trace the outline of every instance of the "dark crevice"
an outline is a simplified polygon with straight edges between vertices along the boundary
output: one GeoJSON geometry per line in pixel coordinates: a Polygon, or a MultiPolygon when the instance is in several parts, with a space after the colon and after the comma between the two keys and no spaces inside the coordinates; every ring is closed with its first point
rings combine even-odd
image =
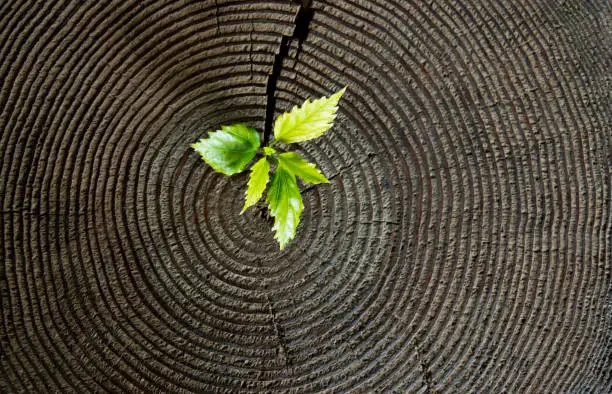
{"type": "Polygon", "coordinates": [[[251,18],[251,29],[249,33],[249,44],[250,42],[249,51],[249,56],[250,72],[249,79],[252,80],[253,76],[253,42],[254,24],[253,20],[251,18]]]}
{"type": "MultiPolygon", "coordinates": [[[[365,160],[358,161],[342,167],[341,167],[335,171],[337,172],[326,178],[330,181],[336,178],[341,175],[347,170],[352,168],[355,166],[360,166],[370,161],[370,159],[377,156],[379,154],[376,152],[371,152],[373,153],[368,153],[365,160]]],[[[320,185],[308,184],[301,189],[301,193],[303,194],[315,188],[320,185]]]]}
{"type": "Polygon", "coordinates": [[[423,358],[422,354],[418,345],[415,346],[417,362],[418,362],[421,368],[423,376],[423,380],[425,384],[425,393],[430,394],[435,394],[435,390],[433,384],[431,373],[425,359],[423,358]]]}
{"type": "Polygon", "coordinates": [[[216,34],[219,34],[220,29],[219,20],[219,7],[218,0],[215,0],[215,16],[216,30],[216,34]]]}
{"type": "Polygon", "coordinates": [[[0,215],[20,214],[22,213],[26,214],[30,214],[30,213],[29,209],[25,208],[21,209],[3,210],[0,211],[0,215]]]}
{"type": "MultiPolygon", "coordinates": [[[[283,364],[288,373],[291,368],[293,364],[290,358],[290,354],[286,342],[283,330],[278,319],[277,312],[274,306],[273,301],[267,293],[269,290],[269,286],[264,283],[263,287],[266,292],[265,297],[269,315],[271,316],[272,324],[277,341],[277,355],[279,359],[283,364]]],[[[256,260],[256,263],[259,268],[263,268],[260,260],[256,260]]]]}
{"type": "MultiPolygon", "coordinates": [[[[314,15],[314,9],[310,8],[313,0],[305,0],[300,2],[300,6],[296,14],[294,21],[294,28],[291,36],[284,35],[282,36],[279,50],[275,56],[272,71],[268,78],[266,89],[266,95],[267,99],[264,123],[264,129],[263,146],[267,145],[270,139],[276,103],[276,99],[275,95],[277,86],[277,82],[282,70],[283,64],[285,59],[288,55],[291,44],[294,39],[298,39],[298,48],[296,56],[296,63],[304,41],[308,35],[310,23],[314,15]]],[[[273,326],[278,340],[278,355],[288,369],[292,364],[282,329],[277,318],[277,314],[272,301],[266,293],[266,299],[273,326]]],[[[265,210],[265,215],[261,214],[263,219],[271,220],[267,210],[265,210]]],[[[263,287],[267,290],[267,286],[263,287]]]]}
{"type": "Polygon", "coordinates": [[[277,318],[277,313],[270,298],[266,293],[266,299],[270,315],[271,315],[273,327],[278,341],[278,354],[279,358],[283,363],[286,368],[291,368],[292,364],[283,331],[282,331],[277,318]]]}
{"type": "Polygon", "coordinates": [[[302,1],[294,19],[294,28],[291,36],[284,35],[282,36],[279,50],[275,56],[272,71],[268,78],[266,89],[266,94],[267,100],[264,124],[264,131],[263,146],[268,144],[272,130],[272,123],[275,111],[276,99],[275,95],[277,86],[277,82],[282,70],[283,63],[288,54],[291,43],[294,39],[298,39],[298,50],[296,56],[296,63],[304,41],[308,35],[310,23],[314,15],[314,9],[310,8],[313,1],[309,0],[302,1]]]}

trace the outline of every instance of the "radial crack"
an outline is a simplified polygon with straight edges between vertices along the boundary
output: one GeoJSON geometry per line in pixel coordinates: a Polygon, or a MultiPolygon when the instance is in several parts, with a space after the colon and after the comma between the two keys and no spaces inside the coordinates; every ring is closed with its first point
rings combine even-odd
{"type": "Polygon", "coordinates": [[[263,146],[268,143],[272,129],[272,121],[274,116],[276,101],[275,95],[277,86],[277,82],[282,70],[283,63],[288,54],[291,43],[293,39],[298,39],[298,52],[296,56],[296,62],[303,43],[307,36],[309,31],[309,26],[314,14],[314,9],[310,8],[311,4],[311,0],[302,1],[294,19],[294,26],[292,34],[282,36],[279,50],[275,56],[272,71],[268,78],[266,89],[266,94],[267,100],[264,124],[264,133],[263,146]]]}
{"type": "Polygon", "coordinates": [[[253,41],[254,23],[252,19],[251,20],[251,29],[249,33],[249,56],[250,72],[249,79],[252,80],[253,76],[253,41]]]}
{"type": "Polygon", "coordinates": [[[426,386],[425,389],[425,393],[431,394],[435,393],[433,386],[431,374],[429,371],[429,368],[426,362],[423,358],[420,349],[418,345],[416,345],[415,348],[417,360],[422,370],[423,378],[424,382],[426,386]]]}
{"type": "Polygon", "coordinates": [[[219,7],[218,0],[215,0],[215,18],[216,28],[216,32],[218,35],[220,30],[219,17],[219,7]]]}
{"type": "MultiPolygon", "coordinates": [[[[278,343],[278,351],[279,355],[288,371],[292,364],[287,346],[285,342],[284,335],[277,318],[277,313],[273,305],[272,299],[270,298],[268,294],[265,294],[266,303],[268,308],[268,311],[272,320],[273,327],[278,343]]],[[[259,268],[262,268],[261,262],[256,259],[256,263],[259,268]]],[[[263,288],[267,291],[269,289],[268,285],[264,284],[263,288]]]]}
{"type": "Polygon", "coordinates": [[[290,367],[292,365],[289,357],[289,353],[284,339],[284,335],[279,326],[277,319],[277,315],[271,300],[266,293],[266,298],[269,311],[272,318],[272,321],[276,336],[278,340],[279,352],[280,357],[284,362],[286,367],[290,367]]]}

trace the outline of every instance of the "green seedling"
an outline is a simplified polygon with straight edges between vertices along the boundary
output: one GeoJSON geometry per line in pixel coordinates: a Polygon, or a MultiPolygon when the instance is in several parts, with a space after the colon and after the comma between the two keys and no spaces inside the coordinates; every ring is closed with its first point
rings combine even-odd
{"type": "Polygon", "coordinates": [[[275,220],[272,228],[281,250],[295,237],[301,214],[304,208],[296,177],[301,178],[304,183],[315,184],[330,183],[317,167],[294,152],[279,152],[276,143],[291,144],[311,140],[321,136],[332,127],[338,107],[338,102],[345,91],[346,87],[332,95],[312,101],[306,100],[301,107],[296,106],[289,112],[285,112],[276,119],[273,128],[274,138],[268,146],[260,147],[261,142],[258,130],[241,123],[225,126],[221,126],[221,130],[208,133],[208,137],[191,144],[192,148],[201,155],[202,159],[216,171],[229,176],[243,171],[258,153],[262,156],[251,167],[242,214],[262,198],[272,174],[272,179],[266,198],[270,214],[275,220]]]}

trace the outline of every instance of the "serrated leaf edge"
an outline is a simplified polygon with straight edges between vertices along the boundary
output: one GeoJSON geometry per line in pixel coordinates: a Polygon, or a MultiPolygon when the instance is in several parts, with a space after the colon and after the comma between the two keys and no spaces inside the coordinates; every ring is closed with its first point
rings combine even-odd
{"type": "Polygon", "coordinates": [[[288,144],[303,142],[318,138],[324,134],[332,127],[336,117],[340,99],[347,89],[348,85],[345,85],[342,89],[328,96],[324,96],[314,100],[307,99],[300,105],[293,106],[289,112],[285,112],[277,117],[274,124],[274,131],[275,141],[279,141],[288,144]],[[331,117],[327,123],[327,128],[318,135],[314,137],[292,141],[283,140],[283,138],[279,138],[277,127],[286,118],[290,116],[296,116],[296,112],[303,111],[307,107],[321,100],[331,100],[335,100],[335,104],[333,105],[331,117]]]}
{"type": "Polygon", "coordinates": [[[247,185],[247,189],[245,192],[245,203],[242,210],[239,214],[242,214],[250,207],[256,204],[262,197],[266,189],[270,179],[270,165],[266,157],[264,157],[259,160],[251,167],[251,171],[249,176],[249,180],[247,185]],[[260,163],[265,163],[266,170],[265,171],[265,181],[263,187],[260,192],[257,193],[258,197],[249,204],[249,200],[248,196],[253,184],[254,178],[253,178],[256,166],[260,163]]]}

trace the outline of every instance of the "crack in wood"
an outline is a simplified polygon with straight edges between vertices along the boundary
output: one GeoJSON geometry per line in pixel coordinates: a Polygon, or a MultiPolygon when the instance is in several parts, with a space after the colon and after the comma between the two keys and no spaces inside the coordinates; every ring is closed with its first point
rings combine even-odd
{"type": "MultiPolygon", "coordinates": [[[[284,333],[279,323],[277,313],[272,300],[268,294],[265,294],[266,304],[268,308],[268,312],[271,318],[274,331],[276,338],[278,342],[278,355],[288,372],[292,366],[292,362],[290,358],[289,351],[285,340],[284,333]]],[[[256,260],[256,263],[259,268],[263,268],[260,260],[256,260]]],[[[269,289],[268,285],[264,284],[263,286],[264,290],[268,291],[269,289]]]]}
{"type": "Polygon", "coordinates": [[[23,209],[5,210],[0,210],[0,215],[5,216],[20,215],[31,216],[36,218],[51,217],[75,217],[84,216],[93,212],[83,211],[57,212],[35,211],[30,209],[24,208],[23,209]]]}
{"type": "Polygon", "coordinates": [[[253,20],[252,18],[250,22],[251,24],[251,29],[249,33],[249,59],[250,69],[249,80],[253,80],[253,56],[252,58],[253,50],[253,37],[254,29],[255,29],[253,20]]]}
{"type": "MultiPolygon", "coordinates": [[[[368,162],[372,158],[377,156],[379,152],[372,152],[367,154],[366,159],[359,161],[354,162],[350,164],[339,168],[335,173],[330,176],[327,176],[327,179],[330,181],[336,178],[341,175],[349,169],[355,166],[360,166],[368,162]]],[[[308,184],[301,189],[301,193],[303,194],[315,188],[318,185],[312,184],[308,184]]]]}
{"type": "Polygon", "coordinates": [[[216,30],[216,34],[219,34],[220,30],[219,17],[219,7],[218,0],[215,0],[215,16],[216,30]]]}
{"type": "Polygon", "coordinates": [[[433,383],[430,371],[427,364],[423,358],[420,349],[418,345],[416,345],[415,348],[417,361],[422,371],[423,376],[423,380],[425,384],[425,393],[431,394],[435,394],[435,390],[433,387],[433,383]]]}
{"type": "Polygon", "coordinates": [[[296,64],[303,42],[307,37],[309,30],[309,26],[314,14],[314,9],[310,8],[313,1],[309,0],[302,1],[294,19],[294,26],[292,34],[282,36],[279,50],[275,55],[272,71],[268,78],[266,89],[267,104],[266,105],[266,112],[264,122],[264,132],[263,145],[265,146],[269,141],[272,128],[272,121],[274,116],[276,101],[275,95],[277,86],[278,79],[281,73],[284,60],[287,57],[291,43],[294,39],[298,39],[298,52],[296,55],[296,64]]]}
{"type": "Polygon", "coordinates": [[[277,320],[277,314],[275,309],[274,309],[272,301],[266,293],[266,299],[269,311],[272,318],[273,327],[275,331],[275,334],[278,340],[278,347],[280,359],[283,361],[286,368],[289,369],[292,365],[291,358],[290,360],[288,349],[285,342],[284,335],[277,320]]]}

